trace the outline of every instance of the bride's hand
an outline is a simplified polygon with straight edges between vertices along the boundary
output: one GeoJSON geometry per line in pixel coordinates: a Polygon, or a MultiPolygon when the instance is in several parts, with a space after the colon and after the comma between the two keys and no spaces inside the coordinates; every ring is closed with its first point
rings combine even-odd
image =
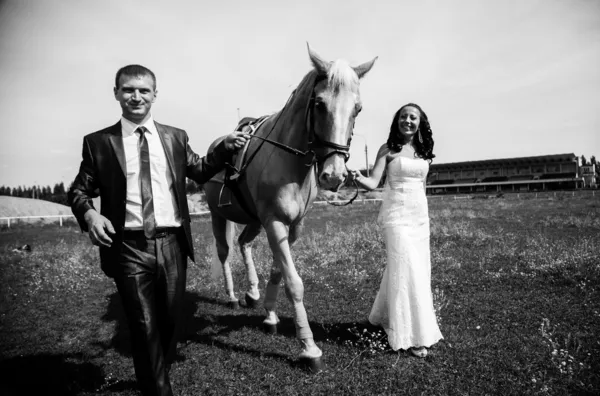
{"type": "Polygon", "coordinates": [[[355,181],[359,179],[362,175],[359,171],[352,169],[348,169],[348,176],[350,181],[355,181]]]}

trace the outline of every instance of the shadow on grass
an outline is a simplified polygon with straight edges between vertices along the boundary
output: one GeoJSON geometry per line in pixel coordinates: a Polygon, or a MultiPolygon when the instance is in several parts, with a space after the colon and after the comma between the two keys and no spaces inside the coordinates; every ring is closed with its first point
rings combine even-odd
{"type": "Polygon", "coordinates": [[[123,308],[120,295],[116,291],[108,297],[108,303],[105,314],[100,318],[104,321],[109,322],[115,322],[115,329],[109,342],[103,343],[96,342],[92,344],[105,350],[114,349],[120,354],[124,356],[131,357],[132,355],[130,339],[130,333],[126,317],[123,308]]]}
{"type": "MultiPolygon", "coordinates": [[[[266,350],[269,335],[264,333],[265,339],[264,343],[250,345],[235,340],[231,335],[245,328],[262,330],[264,316],[259,309],[240,308],[239,310],[231,310],[224,301],[202,295],[195,292],[186,292],[184,303],[184,316],[182,329],[179,339],[179,343],[198,343],[226,350],[244,353],[256,357],[269,357],[281,360],[293,367],[303,367],[304,363],[298,361],[297,357],[285,352],[270,352],[266,350]]],[[[367,322],[331,323],[326,324],[314,322],[309,322],[315,341],[319,342],[336,343],[340,345],[357,342],[365,330],[371,333],[381,329],[367,322]]],[[[115,330],[109,342],[94,344],[106,350],[113,349],[123,356],[131,356],[130,335],[126,317],[122,307],[120,296],[115,292],[109,296],[106,313],[102,317],[103,321],[115,322],[115,330]]],[[[278,335],[289,338],[291,342],[295,341],[296,331],[292,317],[280,317],[281,321],[277,328],[278,335]]],[[[178,355],[175,360],[180,361],[186,360],[184,356],[178,355]]]]}
{"type": "Polygon", "coordinates": [[[34,395],[59,395],[63,396],[76,395],[83,391],[89,391],[94,392],[104,384],[105,380],[104,374],[101,368],[87,361],[83,361],[81,356],[70,355],[38,354],[40,355],[20,356],[0,361],[0,394],[7,396],[34,395]]]}
{"type": "Polygon", "coordinates": [[[345,345],[349,342],[354,343],[362,340],[366,334],[385,333],[382,327],[373,325],[367,321],[362,321],[358,322],[334,323],[320,324],[322,323],[311,323],[311,328],[316,341],[334,343],[341,345],[345,345]]]}
{"type": "MultiPolygon", "coordinates": [[[[222,339],[244,328],[262,329],[263,316],[258,314],[258,310],[241,308],[237,310],[232,310],[223,302],[214,298],[203,296],[194,292],[186,292],[184,311],[185,318],[184,330],[179,341],[187,343],[198,343],[232,351],[241,352],[256,357],[265,356],[280,359],[293,366],[297,364],[287,353],[267,352],[261,349],[239,344],[234,341],[230,342],[222,339]],[[200,316],[195,315],[201,305],[205,307],[214,306],[214,310],[207,312],[202,312],[200,316]]],[[[278,333],[285,336],[293,335],[295,331],[293,323],[289,320],[284,319],[278,328],[278,333]]]]}
{"type": "MultiPolygon", "coordinates": [[[[231,310],[225,303],[214,298],[204,296],[197,293],[187,292],[186,297],[185,314],[186,322],[181,341],[188,343],[199,343],[223,349],[239,352],[258,357],[264,356],[276,358],[286,362],[293,367],[302,367],[304,363],[297,361],[296,357],[283,352],[267,352],[261,346],[268,346],[269,334],[264,333],[264,343],[249,345],[242,344],[234,339],[230,342],[224,338],[245,328],[256,329],[262,332],[264,316],[259,309],[240,308],[239,310],[231,310]],[[201,304],[206,308],[212,305],[214,309],[199,316],[195,316],[201,304]]],[[[383,332],[382,328],[371,324],[367,321],[361,322],[335,323],[327,323],[309,322],[315,341],[331,343],[342,345],[355,344],[361,340],[365,333],[372,334],[379,331],[383,332]]],[[[297,331],[292,317],[280,317],[281,321],[277,327],[277,334],[290,339],[290,342],[295,342],[297,331]]]]}

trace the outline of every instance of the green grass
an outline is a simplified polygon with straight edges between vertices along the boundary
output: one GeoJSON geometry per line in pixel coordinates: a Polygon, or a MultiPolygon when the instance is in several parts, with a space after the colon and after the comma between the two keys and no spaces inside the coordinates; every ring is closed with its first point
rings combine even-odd
{"type": "MultiPolygon", "coordinates": [[[[600,240],[600,199],[578,197],[530,200],[502,199],[445,201],[430,199],[433,297],[444,339],[423,360],[389,350],[382,331],[364,324],[377,290],[384,265],[383,237],[375,224],[379,203],[356,204],[345,207],[315,206],[307,219],[303,235],[293,248],[296,265],[305,285],[305,303],[316,341],[323,351],[327,369],[316,375],[309,374],[295,359],[298,351],[291,308],[282,290],[278,309],[282,322],[277,336],[261,332],[262,309],[232,311],[226,308],[222,282],[210,280],[210,221],[205,217],[193,219],[198,262],[189,264],[185,330],[171,377],[177,395],[246,395],[385,394],[470,395],[499,394],[574,395],[600,393],[600,240]]],[[[129,346],[128,331],[115,287],[100,271],[97,252],[75,226],[26,226],[0,231],[0,395],[137,395],[129,346]],[[31,253],[13,252],[13,248],[28,243],[34,248],[31,253]]],[[[271,256],[263,233],[255,241],[255,258],[262,292],[269,273],[271,256]]],[[[246,288],[242,264],[234,264],[235,285],[240,297],[246,288]]]]}

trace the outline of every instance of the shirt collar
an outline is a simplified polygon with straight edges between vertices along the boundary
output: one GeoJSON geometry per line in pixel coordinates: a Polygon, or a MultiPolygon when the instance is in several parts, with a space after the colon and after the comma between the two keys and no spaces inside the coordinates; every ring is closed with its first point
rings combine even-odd
{"type": "Polygon", "coordinates": [[[121,116],[121,121],[122,133],[123,137],[128,137],[134,135],[135,131],[139,126],[143,126],[153,135],[157,134],[156,126],[152,116],[152,114],[146,121],[146,122],[140,125],[136,124],[129,120],[121,116]]]}

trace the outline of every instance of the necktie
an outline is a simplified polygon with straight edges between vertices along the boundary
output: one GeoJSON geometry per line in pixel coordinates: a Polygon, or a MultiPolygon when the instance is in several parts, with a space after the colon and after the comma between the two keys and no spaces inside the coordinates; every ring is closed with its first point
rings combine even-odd
{"type": "Polygon", "coordinates": [[[142,201],[142,212],[144,233],[147,238],[153,238],[155,234],[155,229],[156,225],[153,202],[150,167],[150,162],[148,142],[145,134],[148,130],[144,127],[139,127],[140,137],[139,143],[140,153],[140,189],[142,201]]]}

